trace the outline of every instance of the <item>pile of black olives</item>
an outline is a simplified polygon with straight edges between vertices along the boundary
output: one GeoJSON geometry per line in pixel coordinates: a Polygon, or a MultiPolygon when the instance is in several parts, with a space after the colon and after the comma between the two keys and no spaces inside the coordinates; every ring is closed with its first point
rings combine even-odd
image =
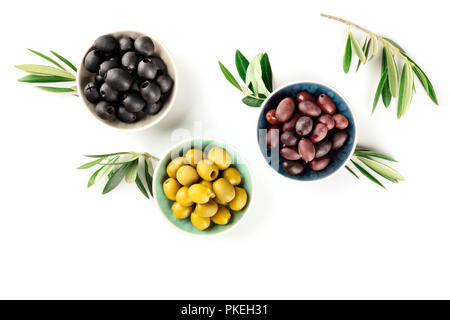
{"type": "Polygon", "coordinates": [[[154,115],[158,113],[171,92],[173,85],[173,79],[168,75],[166,63],[155,53],[155,47],[151,38],[144,36],[133,39],[127,36],[116,38],[111,35],[103,35],[96,39],[92,48],[87,54],[84,61],[84,65],[87,71],[95,74],[92,79],[84,88],[84,95],[88,101],[96,104],[95,111],[100,118],[109,121],[118,120],[127,123],[132,123],[143,119],[148,115],[154,115]]]}
{"type": "Polygon", "coordinates": [[[269,110],[266,114],[266,119],[272,126],[268,129],[266,137],[266,143],[269,148],[274,149],[279,149],[280,154],[283,159],[282,168],[285,172],[291,175],[298,175],[302,173],[307,165],[314,171],[320,171],[325,169],[331,162],[331,153],[345,145],[348,139],[348,134],[346,130],[349,124],[348,120],[343,114],[337,113],[335,104],[331,98],[325,94],[320,94],[317,98],[307,92],[303,91],[298,93],[295,99],[291,97],[287,97],[280,101],[276,109],[269,110]]]}

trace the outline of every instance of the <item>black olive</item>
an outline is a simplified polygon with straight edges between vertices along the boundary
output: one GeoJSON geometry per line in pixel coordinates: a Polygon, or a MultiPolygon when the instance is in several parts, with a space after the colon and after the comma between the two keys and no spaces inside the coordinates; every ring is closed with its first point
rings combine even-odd
{"type": "Polygon", "coordinates": [[[113,120],[115,117],[115,110],[113,105],[112,104],[105,101],[101,101],[96,105],[95,109],[96,113],[101,119],[108,120],[113,120]]]}
{"type": "Polygon", "coordinates": [[[131,86],[133,81],[133,77],[126,71],[120,68],[114,68],[112,69],[111,69],[107,72],[105,80],[108,85],[112,88],[119,91],[128,91],[131,86]]]}
{"type": "Polygon", "coordinates": [[[167,68],[166,64],[164,62],[161,58],[154,56],[150,58],[151,60],[156,66],[159,72],[162,73],[166,72],[167,68]]]}
{"type": "Polygon", "coordinates": [[[151,104],[156,102],[160,100],[161,95],[161,91],[158,85],[155,84],[148,81],[145,81],[145,82],[141,84],[141,88],[140,91],[142,96],[147,102],[151,104]]]}
{"type": "Polygon", "coordinates": [[[140,58],[138,54],[137,53],[133,51],[129,51],[124,54],[121,59],[121,63],[124,68],[131,73],[133,73],[137,68],[139,61],[140,63],[140,58]]]}
{"type": "Polygon", "coordinates": [[[146,36],[141,36],[135,40],[134,45],[136,51],[146,57],[150,56],[154,53],[155,49],[153,41],[148,37],[146,36]]]}
{"type": "Polygon", "coordinates": [[[119,63],[117,61],[113,60],[109,60],[102,62],[99,69],[99,73],[103,78],[105,77],[107,72],[111,69],[119,67],[119,63]]]}
{"type": "Polygon", "coordinates": [[[84,95],[89,102],[95,103],[100,100],[100,95],[98,90],[94,82],[89,82],[91,83],[86,84],[83,91],[84,95]]]}
{"type": "Polygon", "coordinates": [[[146,103],[139,93],[128,93],[123,96],[123,105],[127,110],[127,111],[136,113],[142,110],[143,110],[146,105],[146,103]]]}
{"type": "Polygon", "coordinates": [[[152,80],[156,77],[158,70],[158,69],[155,63],[154,64],[150,58],[145,58],[138,64],[137,73],[140,79],[152,80]]]}
{"type": "Polygon", "coordinates": [[[104,82],[104,78],[98,74],[95,77],[94,81],[97,87],[100,87],[104,82]]]}
{"type": "Polygon", "coordinates": [[[122,121],[128,123],[130,123],[135,122],[137,117],[136,114],[128,111],[123,106],[119,106],[117,110],[117,118],[122,121]]]}
{"type": "Polygon", "coordinates": [[[158,77],[156,81],[160,88],[162,93],[166,93],[170,91],[171,90],[173,85],[173,81],[171,77],[168,75],[162,75],[158,77]]]}
{"type": "Polygon", "coordinates": [[[85,58],[84,63],[85,68],[90,72],[94,73],[98,72],[101,62],[102,64],[103,58],[100,53],[95,51],[96,50],[90,50],[92,51],[88,52],[85,58]]]}
{"type": "Polygon", "coordinates": [[[157,103],[150,104],[149,103],[145,109],[144,109],[147,114],[150,115],[154,115],[158,113],[161,109],[162,107],[162,103],[160,102],[155,102],[157,103]]]}
{"type": "Polygon", "coordinates": [[[119,37],[118,43],[119,41],[119,46],[120,50],[122,53],[128,51],[129,51],[133,49],[133,39],[132,39],[129,37],[124,36],[120,38],[119,37]]]}
{"type": "Polygon", "coordinates": [[[117,52],[119,48],[119,44],[117,40],[112,36],[110,35],[103,35],[96,39],[94,43],[94,48],[99,51],[101,52],[108,53],[112,53],[117,52]]]}
{"type": "Polygon", "coordinates": [[[119,95],[119,91],[112,89],[106,82],[102,84],[99,91],[102,98],[107,101],[109,102],[113,102],[118,100],[119,95]]]}

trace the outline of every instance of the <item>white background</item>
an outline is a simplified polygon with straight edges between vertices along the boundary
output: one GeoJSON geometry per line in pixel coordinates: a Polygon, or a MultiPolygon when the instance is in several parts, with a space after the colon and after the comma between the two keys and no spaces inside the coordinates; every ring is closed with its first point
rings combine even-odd
{"type": "Polygon", "coordinates": [[[64,3],[60,1],[13,1],[3,6],[0,22],[2,32],[1,75],[2,101],[1,105],[0,260],[0,298],[330,298],[450,298],[450,221],[448,203],[449,160],[448,57],[450,46],[445,32],[450,26],[444,1],[409,2],[393,1],[225,1],[129,1],[97,1],[64,3]],[[401,161],[396,166],[408,181],[395,185],[388,183],[385,191],[363,178],[360,182],[344,171],[320,183],[298,183],[278,176],[264,164],[257,148],[255,129],[259,110],[240,104],[241,94],[225,81],[218,67],[218,58],[233,71],[234,51],[237,47],[249,58],[261,50],[269,53],[274,74],[275,87],[297,80],[314,80],[329,83],[343,93],[352,104],[359,126],[358,138],[361,143],[391,155],[401,161]],[[239,226],[227,233],[213,237],[194,237],[176,230],[133,185],[124,185],[103,197],[100,188],[85,189],[91,172],[74,169],[85,161],[83,154],[135,150],[161,155],[178,140],[171,135],[175,128],[184,128],[196,135],[208,135],[223,139],[238,147],[253,166],[255,188],[253,206],[239,226]],[[97,122],[76,97],[46,93],[15,81],[24,74],[12,67],[16,64],[42,62],[26,51],[27,47],[43,51],[52,49],[72,59],[78,64],[84,51],[99,35],[121,29],[135,29],[156,36],[171,50],[179,71],[179,93],[173,112],[155,128],[135,133],[117,132],[97,122]],[[370,107],[379,76],[379,59],[346,76],[341,67],[347,28],[343,24],[319,17],[321,12],[343,17],[397,40],[423,68],[434,84],[440,103],[439,107],[433,105],[419,84],[409,113],[400,121],[396,120],[394,105],[387,111],[380,105],[374,116],[370,116],[370,107]]]}

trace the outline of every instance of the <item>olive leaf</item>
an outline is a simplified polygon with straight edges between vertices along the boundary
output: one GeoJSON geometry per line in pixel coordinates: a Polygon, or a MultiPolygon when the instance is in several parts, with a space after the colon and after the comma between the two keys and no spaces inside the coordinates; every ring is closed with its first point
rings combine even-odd
{"type": "Polygon", "coordinates": [[[260,99],[258,99],[248,96],[247,96],[242,99],[242,102],[248,106],[253,107],[260,107],[264,101],[260,99]]]}
{"type": "Polygon", "coordinates": [[[385,85],[387,77],[387,70],[385,69],[382,74],[376,91],[373,103],[372,109],[372,113],[374,112],[376,108],[380,97],[383,89],[385,85]]]}
{"type": "Polygon", "coordinates": [[[28,48],[29,51],[37,55],[50,62],[58,67],[63,70],[65,70],[65,68],[53,59],[44,54],[34,50],[28,48]]]}
{"type": "Polygon", "coordinates": [[[253,87],[255,95],[260,93],[260,92],[266,96],[268,96],[270,93],[266,87],[262,78],[262,74],[261,61],[263,54],[259,53],[252,59],[247,69],[245,82],[247,86],[251,84],[253,87]]]}
{"type": "Polygon", "coordinates": [[[135,182],[138,188],[143,194],[146,198],[149,198],[149,196],[146,189],[145,188],[145,187],[142,182],[139,176],[140,175],[136,175],[136,177],[135,182]]]}
{"type": "Polygon", "coordinates": [[[351,37],[349,32],[347,39],[343,60],[343,69],[345,73],[348,73],[351,65],[352,56],[352,52],[351,37]]]}
{"type": "Polygon", "coordinates": [[[228,69],[219,61],[218,64],[219,62],[220,69],[221,69],[223,74],[228,81],[239,90],[242,91],[242,89],[237,81],[228,69]]]}
{"type": "Polygon", "coordinates": [[[75,89],[71,87],[72,88],[64,87],[59,87],[41,86],[34,86],[37,88],[45,91],[59,93],[67,92],[71,92],[76,91],[75,89]]]}
{"type": "Polygon", "coordinates": [[[360,179],[358,175],[347,165],[345,165],[345,167],[352,175],[358,179],[360,179]]]}
{"type": "Polygon", "coordinates": [[[387,160],[393,162],[397,162],[397,160],[393,159],[393,158],[386,155],[371,151],[363,150],[356,149],[356,150],[354,153],[355,156],[360,157],[364,157],[369,158],[373,157],[382,159],[387,160]]]}
{"type": "Polygon", "coordinates": [[[93,185],[94,185],[96,178],[100,172],[104,167],[105,166],[101,167],[96,171],[92,174],[88,181],[88,185],[87,186],[88,188],[92,186],[93,185]]]}
{"type": "Polygon", "coordinates": [[[77,169],[85,169],[90,168],[100,163],[103,159],[101,158],[99,159],[97,159],[93,161],[86,163],[78,167],[77,169]]]}
{"type": "Polygon", "coordinates": [[[260,64],[261,62],[262,75],[262,79],[265,85],[265,86],[269,92],[272,92],[273,88],[272,87],[272,71],[268,55],[267,53],[264,53],[261,58],[260,64]]]}
{"type": "Polygon", "coordinates": [[[43,65],[31,64],[23,64],[21,65],[16,65],[15,67],[21,70],[31,74],[41,75],[56,76],[64,77],[69,78],[75,80],[75,76],[68,72],[52,67],[43,65]]]}
{"type": "Polygon", "coordinates": [[[355,51],[355,52],[359,59],[364,65],[366,61],[366,58],[364,52],[356,38],[353,36],[352,32],[349,32],[349,36],[351,40],[352,45],[355,51]]]}
{"type": "Polygon", "coordinates": [[[389,178],[387,179],[404,181],[405,180],[403,176],[397,171],[389,166],[386,165],[378,161],[364,157],[358,157],[359,160],[376,172],[384,177],[388,177],[389,178]]]}
{"type": "Polygon", "coordinates": [[[145,167],[144,165],[145,173],[145,179],[150,193],[153,197],[152,183],[153,169],[152,164],[150,159],[149,158],[148,163],[146,159],[144,159],[144,161],[145,167]]]}
{"type": "Polygon", "coordinates": [[[74,71],[77,72],[77,69],[75,65],[73,64],[67,59],[63,57],[57,53],[51,50],[49,51],[64,63],[68,66],[74,71]]]}
{"type": "Polygon", "coordinates": [[[383,49],[385,53],[387,69],[388,69],[388,74],[390,90],[392,97],[396,98],[397,97],[399,92],[398,79],[398,72],[396,64],[392,53],[390,49],[385,46],[383,49]]]}
{"type": "Polygon", "coordinates": [[[397,117],[399,118],[403,116],[407,111],[410,105],[413,93],[414,80],[412,68],[409,62],[404,63],[401,77],[399,93],[397,112],[397,117]]]}
{"type": "Polygon", "coordinates": [[[66,82],[71,82],[74,80],[73,79],[57,76],[50,76],[34,75],[30,74],[18,79],[19,82],[38,83],[45,83],[66,82]]]}
{"type": "Polygon", "coordinates": [[[348,34],[346,46],[346,51],[344,55],[343,66],[344,72],[348,73],[350,67],[352,46],[359,59],[356,71],[358,71],[361,64],[369,61],[379,53],[379,42],[381,41],[383,45],[382,56],[381,77],[377,87],[376,93],[372,107],[372,114],[377,106],[380,95],[386,108],[390,105],[392,98],[398,98],[397,114],[397,118],[401,118],[409,110],[415,90],[414,77],[410,75],[414,73],[431,100],[438,105],[438,100],[432,83],[420,67],[415,63],[401,46],[395,41],[387,37],[376,34],[356,24],[337,17],[325,14],[321,14],[323,17],[346,24],[348,28],[348,34]],[[358,42],[351,32],[352,28],[358,29],[366,35],[366,38],[362,49],[358,42]],[[411,69],[403,67],[402,74],[399,80],[399,73],[396,58],[400,65],[402,61],[410,65],[411,69]],[[383,74],[387,69],[387,77],[383,80],[383,74]],[[372,54],[370,55],[370,47],[372,47],[372,54]]]}
{"type": "Polygon", "coordinates": [[[351,160],[351,161],[356,168],[365,176],[370,180],[380,186],[384,188],[386,187],[378,180],[366,170],[358,164],[353,160],[351,160]]]}
{"type": "Polygon", "coordinates": [[[126,173],[125,177],[125,181],[128,183],[132,183],[135,182],[137,176],[138,166],[138,159],[132,161],[129,166],[126,173]]]}
{"type": "Polygon", "coordinates": [[[103,190],[102,194],[106,194],[108,193],[117,187],[123,179],[130,165],[130,163],[126,163],[119,167],[119,169],[112,174],[105,186],[103,190]]]}
{"type": "Polygon", "coordinates": [[[249,62],[242,53],[238,50],[236,50],[235,57],[235,62],[236,68],[241,79],[245,82],[246,74],[247,69],[249,65],[249,62]]]}

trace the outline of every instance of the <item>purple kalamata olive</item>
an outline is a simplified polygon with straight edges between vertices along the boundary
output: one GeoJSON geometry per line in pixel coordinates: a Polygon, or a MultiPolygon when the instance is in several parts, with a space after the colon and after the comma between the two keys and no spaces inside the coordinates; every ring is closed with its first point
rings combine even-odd
{"type": "Polygon", "coordinates": [[[317,103],[322,110],[326,113],[329,114],[334,114],[336,110],[336,107],[333,101],[329,96],[325,94],[321,94],[317,99],[317,103]]]}
{"type": "Polygon", "coordinates": [[[316,100],[313,95],[305,91],[302,91],[298,93],[296,97],[298,103],[299,102],[306,101],[310,101],[315,102],[316,100]]]}
{"type": "Polygon", "coordinates": [[[332,150],[336,150],[340,148],[344,145],[348,138],[348,134],[346,131],[338,130],[340,131],[336,131],[332,138],[332,150]]]}
{"type": "Polygon", "coordinates": [[[299,139],[296,133],[292,130],[288,131],[286,131],[281,134],[280,140],[284,145],[289,146],[297,146],[298,144],[299,139]]]}
{"type": "Polygon", "coordinates": [[[280,154],[284,159],[289,160],[298,160],[302,158],[298,152],[297,148],[291,147],[285,147],[280,149],[280,154]]]}
{"type": "Polygon", "coordinates": [[[319,143],[315,145],[315,147],[316,155],[315,153],[316,158],[320,158],[326,155],[331,151],[332,147],[332,142],[329,140],[324,140],[319,143]]]}
{"type": "Polygon", "coordinates": [[[311,134],[310,138],[311,142],[316,143],[317,143],[323,140],[326,136],[328,132],[327,126],[326,125],[322,123],[318,123],[314,128],[311,134]]]}
{"type": "Polygon", "coordinates": [[[296,132],[301,136],[305,136],[309,134],[312,130],[313,126],[313,121],[310,117],[306,116],[302,116],[297,120],[295,128],[296,132]]]}
{"type": "Polygon", "coordinates": [[[349,123],[347,118],[343,115],[338,113],[333,115],[333,119],[335,120],[335,127],[338,129],[342,130],[348,127],[349,123]]]}
{"type": "Polygon", "coordinates": [[[282,169],[287,173],[291,175],[299,175],[303,172],[305,167],[304,164],[298,161],[284,161],[282,164],[282,169]]]}
{"type": "Polygon", "coordinates": [[[298,107],[299,111],[308,116],[313,117],[318,117],[321,113],[322,112],[320,107],[314,102],[310,101],[303,101],[299,103],[298,107]]]}
{"type": "Polygon", "coordinates": [[[335,126],[335,121],[333,117],[331,115],[327,114],[323,114],[318,118],[318,122],[326,125],[328,130],[332,130],[335,126]]]}
{"type": "Polygon", "coordinates": [[[298,147],[299,155],[300,153],[302,159],[306,162],[308,162],[312,161],[315,157],[315,149],[313,143],[307,138],[302,138],[299,143],[298,147]]]}
{"type": "Polygon", "coordinates": [[[311,161],[310,166],[313,171],[320,171],[325,169],[329,164],[331,160],[332,159],[328,156],[323,156],[325,157],[317,158],[311,161]]]}
{"type": "Polygon", "coordinates": [[[292,116],[295,110],[295,106],[294,101],[292,98],[288,97],[281,100],[276,109],[276,111],[275,115],[279,122],[285,122],[289,120],[292,116]]]}

